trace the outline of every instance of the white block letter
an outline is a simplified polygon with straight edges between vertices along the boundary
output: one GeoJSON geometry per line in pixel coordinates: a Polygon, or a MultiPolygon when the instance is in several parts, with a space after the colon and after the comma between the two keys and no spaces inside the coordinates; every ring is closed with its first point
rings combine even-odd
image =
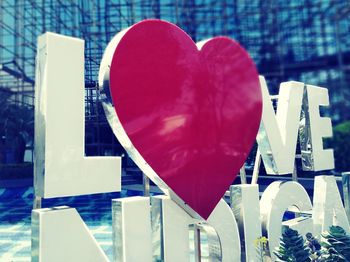
{"type": "MultiPolygon", "coordinates": [[[[173,201],[167,196],[157,196],[152,199],[152,223],[154,238],[157,242],[159,247],[155,250],[154,261],[159,260],[159,259],[166,262],[189,261],[190,257],[189,240],[189,225],[198,223],[200,221],[193,218],[173,201]]],[[[224,200],[221,200],[208,218],[207,223],[214,228],[220,240],[219,244],[221,248],[222,262],[236,261],[240,261],[240,239],[237,224],[234,216],[230,208],[224,200]]]]}
{"type": "Polygon", "coordinates": [[[119,157],[84,157],[85,118],[84,101],[85,96],[84,83],[84,40],[50,33],[46,33],[38,38],[37,64],[36,68],[35,107],[35,185],[36,195],[47,198],[116,191],[120,191],[121,169],[121,162],[119,157]]]}
{"type": "Polygon", "coordinates": [[[330,137],[332,136],[332,128],[331,119],[327,117],[320,117],[319,106],[329,106],[329,102],[328,91],[326,88],[316,87],[318,86],[307,85],[308,106],[310,123],[312,147],[313,171],[327,170],[334,169],[334,160],[333,149],[323,149],[323,138],[330,137]]]}
{"type": "MultiPolygon", "coordinates": [[[[276,181],[269,185],[263,194],[260,203],[260,210],[262,218],[263,230],[268,236],[270,249],[272,258],[276,258],[272,251],[278,246],[280,237],[282,233],[282,220],[285,212],[288,208],[293,207],[297,208],[299,211],[310,212],[312,209],[312,205],[309,197],[305,189],[299,184],[295,182],[284,182],[276,181]]],[[[302,235],[313,231],[311,218],[305,218],[303,223],[307,223],[310,228],[300,227],[306,232],[298,232],[302,235]]]]}
{"type": "Polygon", "coordinates": [[[349,222],[347,218],[346,214],[337,185],[336,181],[334,176],[316,176],[314,182],[314,195],[313,199],[314,203],[313,215],[314,225],[314,230],[315,234],[319,234],[323,231],[328,230],[331,225],[335,225],[343,227],[345,231],[349,234],[350,230],[349,222]]]}
{"type": "Polygon", "coordinates": [[[127,197],[129,198],[115,199],[112,202],[113,233],[113,239],[114,261],[119,262],[135,262],[139,261],[148,262],[152,262],[152,249],[151,218],[150,201],[149,197],[127,197]]]}
{"type": "Polygon", "coordinates": [[[57,207],[50,209],[52,208],[37,209],[32,211],[32,261],[35,262],[67,262],[88,261],[92,262],[99,261],[109,261],[103,251],[89,231],[87,227],[79,215],[76,209],[67,207],[57,207]]]}
{"type": "Polygon", "coordinates": [[[295,154],[298,135],[299,123],[303,94],[304,84],[299,82],[286,82],[281,84],[278,99],[278,103],[277,114],[275,114],[266,83],[264,77],[260,76],[260,84],[262,89],[263,99],[263,108],[262,119],[257,138],[258,144],[266,170],[267,174],[277,174],[279,175],[293,173],[295,154]]]}
{"type": "Polygon", "coordinates": [[[259,202],[259,194],[258,185],[247,185],[234,185],[230,187],[231,208],[234,214],[237,221],[240,232],[241,239],[242,245],[245,251],[245,257],[244,261],[260,261],[258,250],[254,242],[262,235],[259,202]]]}

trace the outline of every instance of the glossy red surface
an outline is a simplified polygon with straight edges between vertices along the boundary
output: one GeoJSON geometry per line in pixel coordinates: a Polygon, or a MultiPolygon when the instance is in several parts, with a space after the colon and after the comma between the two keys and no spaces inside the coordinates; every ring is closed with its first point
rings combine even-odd
{"type": "Polygon", "coordinates": [[[262,110],[262,99],[256,67],[246,51],[234,40],[224,37],[216,37],[207,42],[199,51],[196,45],[186,33],[173,24],[158,20],[146,20],[131,27],[123,37],[117,46],[112,62],[110,74],[110,83],[113,101],[120,121],[133,144],[146,161],[166,184],[193,209],[204,218],[208,217],[237,175],[249,152],[257,134],[262,110]]]}

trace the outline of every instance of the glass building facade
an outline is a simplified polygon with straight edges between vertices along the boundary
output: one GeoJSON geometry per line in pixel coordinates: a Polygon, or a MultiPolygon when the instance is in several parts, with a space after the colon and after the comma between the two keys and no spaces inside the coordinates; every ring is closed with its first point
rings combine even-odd
{"type": "Polygon", "coordinates": [[[32,162],[33,113],[36,41],[38,36],[47,31],[85,39],[86,133],[86,155],[109,155],[122,154],[123,151],[113,135],[106,121],[100,104],[97,89],[97,74],[101,57],[107,44],[117,32],[141,20],[148,18],[159,18],[175,23],[186,31],[196,41],[220,35],[227,35],[237,40],[249,51],[259,70],[260,74],[266,77],[272,93],[276,93],[280,82],[293,80],[329,88],[331,107],[324,112],[330,115],[334,124],[350,119],[350,90],[348,86],[350,79],[350,1],[316,0],[295,0],[289,1],[273,0],[223,0],[219,1],[207,0],[104,0],[84,1],[56,0],[1,0],[0,5],[0,102],[4,105],[0,112],[0,162],[5,163],[17,162],[22,159],[32,162]],[[23,148],[18,152],[17,147],[23,148]]]}

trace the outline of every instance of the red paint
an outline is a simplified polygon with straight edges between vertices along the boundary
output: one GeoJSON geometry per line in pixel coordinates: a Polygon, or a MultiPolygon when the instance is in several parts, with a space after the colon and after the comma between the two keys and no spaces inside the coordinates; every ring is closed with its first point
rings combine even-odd
{"type": "Polygon", "coordinates": [[[158,20],[147,20],[130,27],[117,46],[112,62],[110,74],[110,83],[113,101],[121,123],[133,144],[147,162],[165,183],[195,211],[206,220],[235,178],[248,155],[257,133],[262,111],[262,97],[256,67],[246,51],[235,41],[225,37],[216,37],[207,42],[199,51],[196,45],[186,33],[173,24],[158,20]]]}

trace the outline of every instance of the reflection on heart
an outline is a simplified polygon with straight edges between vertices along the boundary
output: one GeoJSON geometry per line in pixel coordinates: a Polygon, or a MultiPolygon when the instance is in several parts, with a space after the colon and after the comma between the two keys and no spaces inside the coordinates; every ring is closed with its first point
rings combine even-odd
{"type": "Polygon", "coordinates": [[[205,42],[195,44],[187,34],[175,25],[161,20],[147,20],[130,27],[119,40],[114,53],[110,70],[110,90],[117,115],[125,133],[144,160],[167,185],[171,190],[204,219],[208,217],[235,178],[248,155],[257,133],[260,122],[262,107],[262,99],[256,67],[246,51],[235,41],[226,37],[217,37],[205,42]]]}

